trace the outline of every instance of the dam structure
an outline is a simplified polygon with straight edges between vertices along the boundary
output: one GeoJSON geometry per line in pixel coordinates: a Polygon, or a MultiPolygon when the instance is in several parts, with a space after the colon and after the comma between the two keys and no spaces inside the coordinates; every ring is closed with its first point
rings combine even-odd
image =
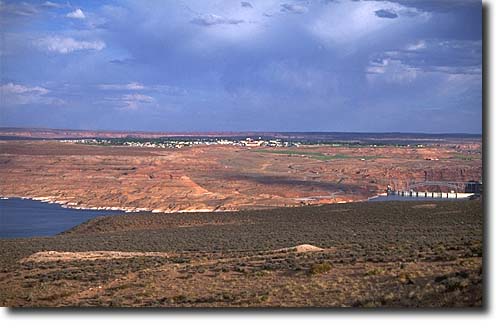
{"type": "Polygon", "coordinates": [[[475,195],[474,193],[459,193],[454,191],[450,192],[445,192],[413,191],[414,190],[406,191],[400,191],[402,190],[396,191],[391,190],[386,192],[388,196],[395,196],[393,195],[407,197],[430,198],[435,198],[458,199],[466,199],[471,197],[475,195]]]}
{"type": "Polygon", "coordinates": [[[407,185],[405,189],[398,189],[400,190],[393,189],[388,184],[387,192],[387,196],[395,196],[430,199],[428,198],[437,199],[467,199],[480,196],[482,191],[482,183],[477,181],[462,182],[448,181],[424,181],[422,182],[412,182],[407,185]],[[440,190],[419,190],[422,188],[437,188],[440,190]],[[440,188],[446,188],[450,191],[442,191],[440,188]]]}

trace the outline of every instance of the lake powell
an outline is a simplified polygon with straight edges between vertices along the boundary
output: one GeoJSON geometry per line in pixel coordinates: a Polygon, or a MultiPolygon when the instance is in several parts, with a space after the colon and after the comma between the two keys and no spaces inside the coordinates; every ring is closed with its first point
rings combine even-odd
{"type": "Polygon", "coordinates": [[[32,237],[43,236],[51,236],[67,230],[90,219],[100,216],[124,213],[123,211],[113,211],[77,209],[64,208],[58,204],[52,204],[29,199],[11,198],[9,199],[0,199],[0,238],[32,237]]]}

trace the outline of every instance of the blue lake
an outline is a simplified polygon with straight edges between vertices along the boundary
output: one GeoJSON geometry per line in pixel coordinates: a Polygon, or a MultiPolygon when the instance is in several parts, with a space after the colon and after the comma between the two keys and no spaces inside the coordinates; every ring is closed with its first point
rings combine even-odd
{"type": "Polygon", "coordinates": [[[67,230],[90,219],[100,216],[125,213],[121,211],[81,210],[64,208],[57,204],[51,204],[43,202],[26,199],[11,198],[6,200],[4,199],[0,200],[0,238],[30,237],[41,236],[51,236],[67,230]]]}
{"type": "MultiPolygon", "coordinates": [[[[88,220],[99,216],[112,215],[124,213],[123,211],[87,210],[81,210],[64,208],[57,204],[53,204],[27,199],[12,198],[5,200],[0,200],[0,238],[32,237],[41,236],[52,236],[69,229],[88,220]]],[[[381,196],[369,199],[369,202],[388,201],[415,201],[427,200],[446,201],[455,199],[437,198],[431,198],[400,196],[381,196]]]]}

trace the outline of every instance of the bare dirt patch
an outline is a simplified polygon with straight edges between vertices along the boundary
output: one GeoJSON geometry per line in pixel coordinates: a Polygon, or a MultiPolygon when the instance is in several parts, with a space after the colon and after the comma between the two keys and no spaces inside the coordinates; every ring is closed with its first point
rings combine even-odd
{"type": "Polygon", "coordinates": [[[98,251],[76,252],[43,251],[31,255],[21,260],[20,263],[37,262],[35,263],[46,262],[71,261],[86,260],[98,260],[121,259],[125,259],[137,257],[169,257],[169,254],[161,252],[134,252],[112,251],[98,251]]]}
{"type": "Polygon", "coordinates": [[[319,247],[307,244],[301,244],[303,245],[298,245],[294,247],[291,248],[289,248],[294,250],[298,253],[312,252],[316,252],[324,250],[325,249],[319,248],[319,247]]]}

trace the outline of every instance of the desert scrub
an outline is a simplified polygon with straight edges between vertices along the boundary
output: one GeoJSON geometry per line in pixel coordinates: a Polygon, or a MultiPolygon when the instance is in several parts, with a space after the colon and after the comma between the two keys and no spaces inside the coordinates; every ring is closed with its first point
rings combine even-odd
{"type": "Polygon", "coordinates": [[[182,257],[174,257],[170,259],[172,263],[181,264],[186,263],[190,263],[191,259],[190,258],[182,257]]]}
{"type": "Polygon", "coordinates": [[[314,264],[310,267],[309,272],[310,275],[313,275],[325,273],[331,270],[332,266],[331,264],[324,262],[326,263],[320,263],[314,264]]]}
{"type": "Polygon", "coordinates": [[[366,273],[367,276],[381,275],[384,274],[385,270],[381,268],[375,268],[368,270],[366,273]]]}
{"type": "Polygon", "coordinates": [[[410,274],[405,272],[400,272],[397,277],[398,277],[398,280],[403,284],[414,284],[413,277],[414,276],[410,274]]]}

